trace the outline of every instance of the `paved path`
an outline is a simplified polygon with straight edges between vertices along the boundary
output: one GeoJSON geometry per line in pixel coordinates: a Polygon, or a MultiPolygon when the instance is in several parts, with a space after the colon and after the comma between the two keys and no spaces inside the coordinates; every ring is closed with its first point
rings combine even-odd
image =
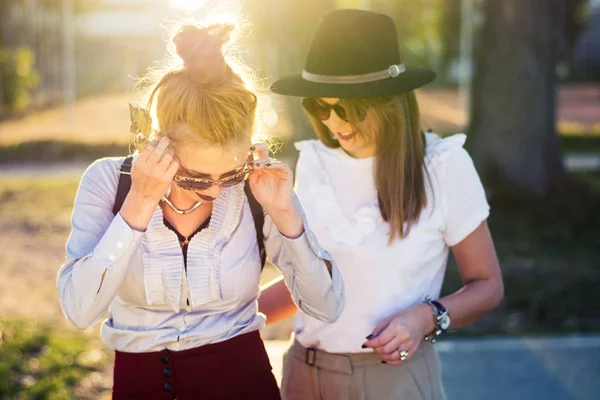
{"type": "MultiPolygon", "coordinates": [[[[600,400],[600,336],[564,336],[566,337],[523,339],[519,338],[483,339],[447,339],[436,344],[442,363],[444,386],[449,400],[600,400]]],[[[267,348],[278,382],[281,377],[281,357],[287,345],[286,341],[268,341],[267,348]]]]}

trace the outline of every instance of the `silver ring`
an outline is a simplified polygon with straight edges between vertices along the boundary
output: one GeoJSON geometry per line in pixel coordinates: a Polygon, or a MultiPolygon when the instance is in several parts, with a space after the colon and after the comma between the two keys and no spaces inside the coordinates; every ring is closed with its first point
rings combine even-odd
{"type": "Polygon", "coordinates": [[[409,354],[408,351],[402,350],[399,352],[400,356],[400,360],[403,361],[407,359],[405,358],[407,358],[409,354]]]}

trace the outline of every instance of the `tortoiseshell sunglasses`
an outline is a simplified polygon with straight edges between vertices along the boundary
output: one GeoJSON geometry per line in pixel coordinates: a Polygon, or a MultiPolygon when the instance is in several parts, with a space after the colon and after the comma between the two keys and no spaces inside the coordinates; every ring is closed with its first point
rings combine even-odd
{"type": "Polygon", "coordinates": [[[172,178],[177,186],[183,189],[193,191],[204,191],[215,185],[225,188],[234,186],[240,184],[245,181],[250,177],[252,171],[247,163],[241,167],[240,171],[234,174],[218,180],[188,177],[177,175],[172,178]]]}

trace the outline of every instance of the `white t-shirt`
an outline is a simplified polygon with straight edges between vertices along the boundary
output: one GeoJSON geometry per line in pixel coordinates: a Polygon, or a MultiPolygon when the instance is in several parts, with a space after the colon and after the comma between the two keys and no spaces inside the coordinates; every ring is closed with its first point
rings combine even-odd
{"type": "Polygon", "coordinates": [[[449,247],[457,244],[477,228],[490,214],[483,187],[469,155],[463,148],[466,136],[458,134],[442,139],[434,134],[426,133],[426,163],[432,185],[426,180],[428,206],[422,211],[418,223],[413,225],[408,236],[388,244],[389,224],[382,219],[378,205],[374,179],[375,158],[355,159],[349,156],[341,149],[329,149],[317,140],[299,142],[295,146],[300,152],[296,173],[296,191],[306,212],[309,225],[322,247],[332,255],[343,277],[346,293],[346,304],[338,320],[332,324],[323,323],[299,311],[295,320],[296,339],[303,345],[337,353],[373,351],[361,347],[378,323],[389,315],[422,302],[427,295],[435,299],[439,297],[448,257],[449,247]]]}

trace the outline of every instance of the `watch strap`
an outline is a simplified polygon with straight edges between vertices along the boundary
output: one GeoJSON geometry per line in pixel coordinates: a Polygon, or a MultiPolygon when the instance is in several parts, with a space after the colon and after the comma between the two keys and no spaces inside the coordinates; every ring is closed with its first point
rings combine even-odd
{"type": "Polygon", "coordinates": [[[440,302],[435,300],[431,300],[431,304],[432,304],[436,307],[439,314],[441,314],[447,312],[447,310],[440,302]]]}
{"type": "Polygon", "coordinates": [[[446,331],[441,329],[439,321],[440,321],[440,317],[444,314],[448,314],[447,310],[439,301],[433,300],[428,296],[427,296],[424,302],[430,305],[433,313],[434,318],[434,322],[435,328],[432,333],[426,335],[424,339],[432,343],[436,343],[436,337],[445,332],[446,331]]]}

